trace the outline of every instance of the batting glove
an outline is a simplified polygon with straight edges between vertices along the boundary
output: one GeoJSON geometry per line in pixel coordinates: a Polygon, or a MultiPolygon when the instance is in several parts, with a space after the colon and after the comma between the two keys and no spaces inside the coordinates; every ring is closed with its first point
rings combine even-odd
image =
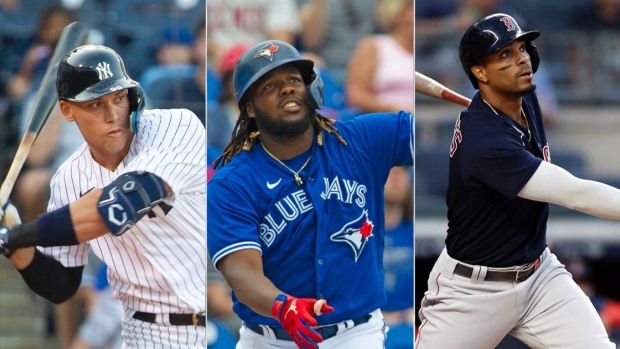
{"type": "Polygon", "coordinates": [[[11,206],[10,200],[6,200],[4,205],[1,205],[0,208],[0,221],[3,221],[4,219],[5,214],[6,210],[7,209],[10,204],[11,206]]]}
{"type": "Polygon", "coordinates": [[[332,312],[334,309],[323,300],[319,300],[310,298],[296,298],[285,294],[281,294],[276,297],[272,307],[272,314],[274,318],[278,320],[300,349],[318,349],[318,343],[323,341],[322,336],[312,328],[318,324],[314,316],[332,312]]]}
{"type": "Polygon", "coordinates": [[[4,205],[0,206],[0,225],[9,227],[17,224],[21,223],[21,219],[17,210],[14,205],[11,204],[10,200],[6,200],[4,205]]]}
{"type": "Polygon", "coordinates": [[[2,226],[0,226],[0,254],[1,254],[8,258],[12,255],[13,251],[12,251],[5,247],[5,246],[8,242],[9,232],[10,234],[10,228],[2,226]]]}

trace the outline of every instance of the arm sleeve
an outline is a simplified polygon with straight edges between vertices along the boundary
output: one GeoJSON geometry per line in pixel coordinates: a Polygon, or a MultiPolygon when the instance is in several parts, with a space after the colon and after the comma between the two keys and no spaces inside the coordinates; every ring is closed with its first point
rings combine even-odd
{"type": "Polygon", "coordinates": [[[518,196],[526,199],[556,204],[588,214],[603,218],[620,220],[620,190],[611,186],[596,181],[586,180],[575,177],[567,171],[551,163],[543,161],[527,183],[519,193],[518,196]]]}
{"type": "Polygon", "coordinates": [[[35,254],[32,263],[24,269],[19,271],[22,277],[29,287],[36,293],[42,297],[56,304],[62,303],[72,297],[77,291],[80,285],[82,276],[83,266],[77,267],[65,267],[57,260],[40,252],[39,250],[35,249],[35,254]]]}

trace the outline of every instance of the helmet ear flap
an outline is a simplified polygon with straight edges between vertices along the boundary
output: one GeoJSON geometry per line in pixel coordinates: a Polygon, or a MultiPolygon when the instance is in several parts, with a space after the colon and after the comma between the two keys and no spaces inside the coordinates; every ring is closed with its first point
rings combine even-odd
{"type": "Polygon", "coordinates": [[[136,87],[128,89],[128,96],[130,109],[130,113],[129,117],[130,127],[132,132],[137,133],[138,121],[140,115],[141,115],[145,105],[144,96],[144,92],[141,86],[136,86],[136,87]]]}
{"type": "Polygon", "coordinates": [[[312,82],[306,86],[306,96],[310,105],[313,110],[320,109],[324,106],[324,84],[322,78],[317,74],[313,71],[312,78],[312,82]]]}
{"type": "Polygon", "coordinates": [[[531,63],[532,65],[532,70],[534,74],[537,70],[540,62],[540,57],[537,49],[535,45],[534,46],[531,42],[527,42],[525,47],[527,52],[530,56],[531,63]]]}

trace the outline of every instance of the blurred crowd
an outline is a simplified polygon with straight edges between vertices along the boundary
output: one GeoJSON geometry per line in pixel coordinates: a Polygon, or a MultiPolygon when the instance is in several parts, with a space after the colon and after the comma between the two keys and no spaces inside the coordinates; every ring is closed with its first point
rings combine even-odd
{"type": "Polygon", "coordinates": [[[458,42],[465,29],[476,20],[490,13],[501,12],[509,13],[521,23],[524,30],[539,30],[543,33],[536,44],[543,55],[541,68],[537,75],[537,82],[544,84],[545,89],[543,99],[547,109],[543,111],[549,119],[557,117],[557,103],[619,103],[620,99],[614,91],[620,82],[620,68],[618,56],[620,46],[620,0],[610,0],[537,1],[533,0],[511,1],[499,0],[418,0],[416,4],[416,65],[418,69],[443,82],[449,87],[459,91],[471,91],[471,87],[463,77],[458,59],[458,42]]]}
{"type": "MultiPolygon", "coordinates": [[[[239,113],[232,82],[235,63],[246,49],[258,42],[271,39],[285,41],[295,46],[304,57],[312,60],[325,85],[325,107],[319,112],[333,119],[346,120],[365,113],[399,111],[414,111],[413,94],[414,56],[413,51],[414,7],[413,0],[207,0],[207,125],[208,163],[212,162],[228,144],[239,113]]],[[[394,168],[386,185],[386,235],[384,261],[387,303],[383,310],[390,327],[386,349],[413,348],[413,170],[409,168],[394,168]]],[[[232,348],[238,336],[240,321],[233,312],[230,289],[218,271],[211,265],[208,272],[207,313],[219,343],[210,342],[209,348],[232,348]]]]}
{"type": "MultiPolygon", "coordinates": [[[[186,108],[191,110],[206,124],[206,0],[1,0],[0,5],[0,140],[0,174],[3,179],[13,158],[21,136],[27,125],[30,110],[54,48],[65,26],[75,21],[84,23],[90,28],[86,44],[101,44],[111,47],[122,56],[129,76],[141,83],[146,95],[146,108],[186,108]]],[[[111,289],[107,286],[106,267],[92,255],[85,269],[81,288],[71,300],[56,306],[44,302],[45,335],[55,340],[49,346],[64,349],[88,349],[119,348],[122,309],[119,302],[113,299],[111,289]]],[[[46,210],[49,194],[50,179],[60,164],[83,143],[83,139],[74,123],[66,122],[56,107],[43,130],[38,137],[13,189],[11,200],[19,210],[22,221],[31,221],[46,210]]]]}

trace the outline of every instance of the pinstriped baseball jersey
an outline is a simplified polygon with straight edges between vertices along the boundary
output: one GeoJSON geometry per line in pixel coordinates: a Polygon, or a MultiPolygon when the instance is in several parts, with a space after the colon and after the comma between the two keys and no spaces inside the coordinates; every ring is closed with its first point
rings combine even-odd
{"type": "MultiPolygon", "coordinates": [[[[108,280],[114,291],[115,298],[120,299],[127,314],[132,310],[154,313],[193,313],[205,310],[206,270],[206,214],[205,177],[206,171],[205,152],[205,129],[197,117],[187,109],[145,110],[140,118],[138,131],[134,137],[128,153],[115,171],[109,171],[94,161],[86,144],[82,145],[57,171],[51,182],[51,197],[48,210],[53,210],[73,202],[90,190],[106,186],[120,175],[132,171],[148,171],[162,178],[172,189],[172,194],[127,232],[118,237],[109,234],[76,246],[42,248],[43,252],[54,257],[67,267],[80,266],[86,264],[89,248],[108,266],[108,280]]],[[[178,336],[179,344],[185,347],[195,345],[204,348],[206,344],[204,328],[191,326],[181,330],[188,333],[178,336]]],[[[153,325],[148,323],[150,332],[142,331],[146,341],[161,342],[157,330],[153,331],[153,325]]],[[[159,327],[160,332],[178,331],[172,328],[159,327]]],[[[123,333],[125,340],[129,337],[136,338],[136,333],[123,333]]]]}

